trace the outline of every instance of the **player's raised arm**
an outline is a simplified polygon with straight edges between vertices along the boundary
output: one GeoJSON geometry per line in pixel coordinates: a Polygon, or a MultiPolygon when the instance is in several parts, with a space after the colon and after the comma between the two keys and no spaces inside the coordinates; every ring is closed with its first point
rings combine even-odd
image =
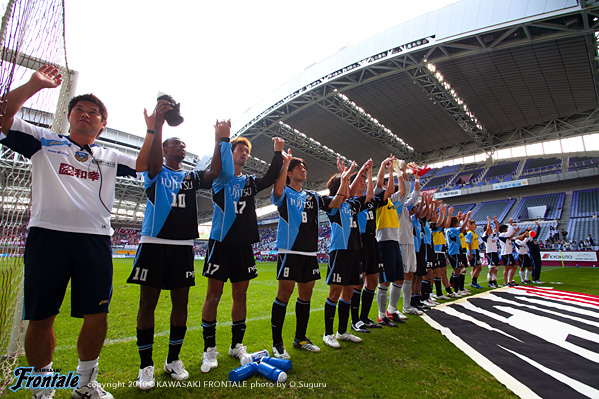
{"type": "Polygon", "coordinates": [[[152,178],[161,172],[163,165],[163,155],[162,132],[165,119],[164,117],[166,112],[172,110],[172,105],[163,99],[158,102],[154,112],[154,132],[151,143],[149,154],[149,161],[148,176],[152,178]]]}
{"type": "MultiPolygon", "coordinates": [[[[223,146],[221,143],[229,142],[230,138],[230,133],[231,121],[229,120],[216,121],[214,126],[215,130],[215,146],[209,170],[206,170],[203,177],[204,182],[209,183],[216,179],[220,175],[223,170],[223,165],[221,152],[226,151],[230,152],[228,145],[223,146]]],[[[229,178],[233,176],[233,172],[231,169],[229,178]]]]}
{"type": "Polygon", "coordinates": [[[146,133],[145,138],[137,158],[136,161],[136,172],[143,172],[149,170],[149,154],[153,136],[154,132],[155,122],[155,109],[149,116],[146,109],[144,107],[144,118],[147,130],[146,133]]]}
{"type": "Polygon", "coordinates": [[[274,154],[270,165],[265,175],[260,179],[256,179],[256,187],[258,192],[274,184],[276,180],[279,175],[283,162],[282,151],[284,147],[285,142],[281,137],[276,137],[272,139],[274,144],[274,154]]]}
{"type": "Polygon", "coordinates": [[[367,180],[367,186],[366,199],[365,203],[371,201],[374,196],[373,182],[372,175],[372,170],[373,164],[372,159],[369,159],[369,161],[367,161],[368,166],[366,170],[367,180]]]}
{"type": "Polygon", "coordinates": [[[355,166],[355,162],[352,162],[350,166],[344,169],[343,173],[340,174],[340,185],[335,196],[329,205],[329,209],[336,209],[340,207],[342,203],[349,194],[349,179],[352,172],[355,166]]]}
{"type": "Polygon", "coordinates": [[[45,65],[33,73],[28,82],[17,88],[8,92],[6,100],[7,104],[2,125],[2,133],[8,133],[13,121],[14,117],[21,108],[25,102],[39,91],[45,88],[57,88],[62,82],[62,75],[56,67],[49,65],[45,65]]]}
{"type": "Polygon", "coordinates": [[[280,173],[277,179],[273,188],[273,196],[275,201],[279,199],[283,194],[286,185],[288,168],[292,158],[291,151],[289,148],[288,152],[280,151],[283,158],[283,165],[280,173]]]}

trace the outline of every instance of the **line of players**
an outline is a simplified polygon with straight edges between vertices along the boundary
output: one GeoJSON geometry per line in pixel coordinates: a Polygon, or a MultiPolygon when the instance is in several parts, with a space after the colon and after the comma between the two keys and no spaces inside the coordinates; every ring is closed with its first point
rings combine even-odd
{"type": "Polygon", "coordinates": [[[202,313],[204,348],[202,371],[207,372],[218,366],[216,343],[217,309],[226,280],[231,280],[233,301],[231,313],[232,341],[228,351],[231,356],[241,358],[247,354],[243,341],[246,325],[246,295],[250,280],[258,276],[251,245],[259,240],[254,199],[256,194],[274,184],[272,200],[279,210],[277,272],[278,288],[271,315],[274,357],[289,358],[283,342],[282,331],[288,303],[297,282],[298,296],[295,304],[296,331],[292,346],[312,352],[321,351],[306,335],[313,287],[320,274],[317,258],[318,228],[318,213],[320,209],[328,215],[331,226],[331,243],[326,281],[330,290],[324,306],[324,343],[333,348],[340,348],[339,341],[361,342],[361,338],[348,331],[349,319],[354,332],[365,333],[373,329],[405,323],[406,314],[421,315],[423,310],[437,304],[431,296],[432,283],[436,284],[437,298],[459,297],[471,293],[464,287],[466,259],[463,248],[467,246],[473,269],[473,287],[482,288],[476,283],[480,267],[475,223],[469,219],[472,213],[452,215],[453,209],[425,194],[419,203],[419,177],[416,173],[412,192],[405,161],[401,167],[397,192],[394,183],[393,155],[383,161],[375,183],[372,177],[373,162],[369,159],[358,172],[353,172],[355,165],[338,164],[339,173],[334,175],[327,184],[329,195],[323,196],[302,187],[307,178],[307,164],[284,150],[284,140],[273,138],[275,152],[269,168],[263,178],[241,173],[251,151],[251,144],[244,137],[229,141],[230,121],[217,121],[215,128],[216,145],[210,170],[202,172],[184,172],[181,168],[185,155],[184,144],[177,137],[162,141],[163,114],[170,110],[170,104],[160,101],[154,114],[146,118],[148,129],[154,131],[149,170],[145,175],[148,200],[140,247],[128,282],[141,284],[137,337],[141,361],[137,384],[142,390],[154,387],[154,370],[152,358],[154,311],[161,289],[170,289],[173,304],[168,357],[163,368],[175,379],[184,380],[189,376],[178,356],[185,335],[189,286],[194,285],[193,256],[188,255],[189,241],[197,236],[192,215],[196,211],[192,197],[199,187],[211,187],[214,206],[211,234],[203,274],[209,281],[202,313]],[[368,317],[375,295],[379,311],[376,323],[368,317]],[[451,283],[446,276],[446,258],[453,267],[451,283]],[[404,295],[403,313],[398,310],[398,301],[404,295]],[[334,333],[334,320],[337,313],[339,326],[334,333]],[[442,283],[448,293],[443,296],[442,283]]]}
{"type": "MultiPolygon", "coordinates": [[[[72,392],[72,398],[113,398],[97,381],[99,355],[106,333],[106,318],[112,290],[112,263],[110,257],[110,216],[116,177],[143,170],[147,201],[140,244],[128,282],[140,285],[140,304],[137,317],[137,341],[140,359],[137,387],[147,390],[155,386],[153,358],[154,312],[162,290],[170,290],[171,302],[169,349],[163,368],[173,379],[184,380],[190,377],[179,357],[187,328],[187,309],[190,286],[195,286],[193,240],[198,237],[196,191],[201,188],[211,188],[214,208],[208,253],[202,274],[207,278],[207,292],[202,311],[204,350],[201,370],[206,373],[217,366],[216,316],[225,281],[232,281],[232,342],[227,352],[238,359],[247,354],[243,341],[247,309],[246,296],[250,280],[258,276],[251,245],[259,240],[254,198],[257,193],[274,185],[272,201],[279,209],[277,280],[279,286],[272,310],[273,353],[278,357],[290,357],[283,344],[282,330],[287,304],[297,282],[295,347],[312,352],[321,350],[306,337],[313,288],[320,275],[316,257],[318,237],[318,210],[326,211],[331,223],[331,242],[326,282],[330,289],[325,305],[325,344],[339,349],[339,341],[360,342],[360,338],[347,331],[350,317],[352,329],[360,333],[406,321],[404,313],[420,315],[423,307],[433,305],[429,293],[432,280],[442,299],[441,282],[451,297],[465,294],[463,261],[458,238],[465,230],[471,214],[452,216],[452,210],[426,194],[419,203],[419,177],[410,194],[410,183],[404,162],[396,193],[392,156],[383,161],[374,188],[371,159],[355,174],[354,165],[338,164],[339,172],[328,181],[329,196],[321,196],[302,187],[308,175],[305,162],[284,151],[284,140],[274,137],[274,156],[263,178],[242,174],[252,147],[246,138],[230,139],[230,121],[215,122],[215,146],[210,169],[203,171],[184,171],[181,166],[186,155],[186,144],[178,138],[161,139],[166,114],[174,110],[174,103],[160,99],[152,115],[144,114],[148,132],[137,160],[94,143],[107,124],[107,110],[95,95],[77,96],[70,101],[68,111],[70,136],[63,136],[28,124],[15,116],[26,100],[40,90],[59,87],[63,78],[55,67],[43,66],[23,85],[9,92],[0,140],[2,144],[32,159],[33,209],[25,251],[25,301],[24,318],[30,320],[25,341],[28,362],[35,367],[34,375],[51,377],[54,346],[54,320],[62,302],[68,281],[72,280],[72,316],[85,319],[77,344],[79,387],[72,392]],[[455,294],[446,278],[445,259],[441,252],[444,230],[447,243],[447,257],[454,268],[452,277],[455,294]],[[368,318],[375,293],[379,311],[377,323],[368,318]],[[396,308],[403,293],[403,313],[396,308]],[[336,312],[339,320],[336,333],[333,326],[336,312]]],[[[501,226],[499,238],[510,244],[518,228],[501,226]]],[[[34,398],[53,398],[53,389],[35,388],[34,398]]],[[[471,256],[479,239],[471,237],[471,256]]],[[[481,268],[473,268],[473,280],[481,268]]]]}

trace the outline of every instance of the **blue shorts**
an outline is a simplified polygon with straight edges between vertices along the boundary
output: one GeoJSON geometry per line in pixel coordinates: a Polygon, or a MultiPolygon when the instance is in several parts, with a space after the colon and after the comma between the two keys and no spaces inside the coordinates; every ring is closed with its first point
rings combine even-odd
{"type": "Polygon", "coordinates": [[[379,242],[379,248],[384,270],[379,273],[379,283],[398,281],[404,281],[404,275],[403,262],[399,242],[391,240],[379,242]]]}
{"type": "Polygon", "coordinates": [[[84,315],[108,312],[112,291],[112,281],[113,269],[110,236],[64,232],[35,227],[30,227],[25,247],[24,306],[23,320],[42,320],[59,313],[69,281],[71,281],[71,316],[80,318],[84,315]]]}

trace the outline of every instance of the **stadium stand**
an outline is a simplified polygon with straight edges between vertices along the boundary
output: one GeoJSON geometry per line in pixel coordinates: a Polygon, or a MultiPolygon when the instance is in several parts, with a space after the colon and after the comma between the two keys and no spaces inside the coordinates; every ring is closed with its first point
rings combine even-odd
{"type": "Polygon", "coordinates": [[[570,215],[571,218],[591,217],[598,214],[599,208],[599,189],[590,189],[586,190],[579,190],[573,192],[572,203],[570,215]]]}
{"type": "Polygon", "coordinates": [[[491,201],[480,203],[473,211],[471,218],[475,220],[479,224],[486,223],[487,217],[491,217],[496,216],[499,222],[502,222],[506,216],[513,206],[517,199],[510,199],[491,201]]]}
{"type": "Polygon", "coordinates": [[[569,171],[598,166],[599,166],[599,158],[593,157],[569,157],[568,169],[569,171]]]}
{"type": "Polygon", "coordinates": [[[529,177],[541,175],[546,174],[557,173],[561,172],[562,166],[562,159],[558,158],[532,158],[526,160],[522,171],[519,177],[529,177]]]}
{"type": "Polygon", "coordinates": [[[453,174],[449,175],[437,176],[431,178],[422,188],[424,190],[429,190],[433,189],[442,188],[446,186],[452,178],[453,174]]]}
{"type": "Polygon", "coordinates": [[[513,176],[516,172],[521,161],[516,161],[514,162],[502,162],[489,168],[483,179],[484,180],[490,180],[495,182],[495,183],[499,181],[499,179],[508,176],[513,176]]]}
{"type": "Polygon", "coordinates": [[[466,213],[473,209],[476,205],[475,203],[473,203],[469,204],[455,205],[454,208],[453,214],[457,216],[458,212],[466,213]]]}
{"type": "Polygon", "coordinates": [[[599,236],[599,219],[595,218],[571,218],[568,223],[567,228],[568,234],[568,238],[572,241],[583,241],[590,235],[596,241],[599,236]]]}
{"type": "Polygon", "coordinates": [[[565,193],[554,193],[556,194],[551,194],[536,196],[524,197],[519,203],[512,217],[515,221],[526,220],[530,220],[527,216],[527,208],[538,206],[547,205],[547,212],[543,220],[551,220],[560,219],[565,197],[565,193]]]}

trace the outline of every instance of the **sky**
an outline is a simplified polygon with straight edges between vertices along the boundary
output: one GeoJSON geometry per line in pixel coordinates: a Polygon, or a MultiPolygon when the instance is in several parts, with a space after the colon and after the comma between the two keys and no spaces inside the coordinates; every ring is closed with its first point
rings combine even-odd
{"type": "Polygon", "coordinates": [[[79,72],[77,94],[94,93],[106,104],[109,112],[108,127],[139,135],[145,135],[143,108],[154,108],[158,91],[170,94],[180,103],[185,122],[177,128],[165,127],[163,137],[178,136],[187,143],[188,151],[201,156],[212,153],[215,119],[232,119],[234,124],[247,110],[287,81],[298,75],[307,67],[337,53],[341,48],[358,42],[386,29],[457,1],[453,0],[335,1],[306,0],[301,2],[263,0],[251,1],[203,1],[173,0],[169,1],[105,0],[100,2],[85,0],[65,0],[65,26],[68,67],[79,72]]]}

